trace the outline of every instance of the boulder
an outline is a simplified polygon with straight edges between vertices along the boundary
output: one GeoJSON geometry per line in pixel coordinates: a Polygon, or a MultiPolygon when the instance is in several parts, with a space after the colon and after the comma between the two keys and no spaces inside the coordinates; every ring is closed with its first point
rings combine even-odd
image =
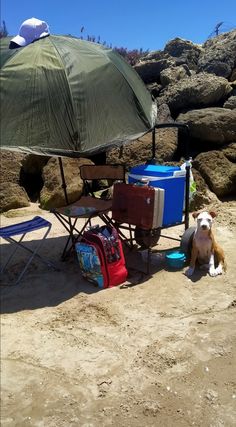
{"type": "MultiPolygon", "coordinates": [[[[43,174],[44,185],[40,193],[40,207],[44,209],[49,209],[59,207],[67,205],[66,204],[64,193],[62,186],[62,182],[58,158],[51,158],[43,169],[43,174]]],[[[64,158],[62,159],[64,174],[67,187],[66,189],[69,203],[72,203],[80,198],[82,194],[83,190],[83,182],[80,176],[80,172],[79,167],[84,164],[94,164],[91,160],[83,158],[78,159],[68,158],[64,158]]]]}
{"type": "Polygon", "coordinates": [[[163,103],[164,104],[160,104],[157,108],[157,123],[170,123],[174,122],[174,119],[172,118],[170,110],[167,104],[163,103]]]}
{"type": "Polygon", "coordinates": [[[165,58],[157,60],[152,60],[146,59],[141,62],[137,63],[134,67],[134,68],[144,82],[146,84],[155,83],[160,81],[160,75],[161,71],[165,69],[171,67],[169,66],[174,65],[174,61],[168,58],[165,58]]]}
{"type": "Polygon", "coordinates": [[[157,51],[152,51],[148,53],[143,57],[139,59],[135,65],[139,64],[138,63],[147,61],[156,60],[169,59],[169,55],[164,53],[162,50],[155,50],[157,51]]]}
{"type": "Polygon", "coordinates": [[[236,163],[236,142],[233,142],[223,147],[221,150],[223,153],[231,162],[236,163]]]}
{"type": "Polygon", "coordinates": [[[164,102],[168,104],[171,111],[176,113],[185,110],[196,108],[201,108],[215,105],[225,100],[232,90],[232,88],[228,81],[224,78],[205,73],[201,73],[183,79],[178,81],[173,84],[169,84],[161,93],[156,103],[160,104],[164,102]]]}
{"type": "Polygon", "coordinates": [[[236,30],[222,34],[208,40],[203,44],[203,50],[199,57],[198,62],[198,71],[203,71],[227,78],[230,77],[236,65],[236,30]]]}
{"type": "Polygon", "coordinates": [[[172,83],[172,84],[186,77],[191,75],[191,73],[189,69],[186,65],[180,65],[182,66],[173,67],[166,69],[160,72],[160,80],[162,85],[165,86],[172,83]]]}
{"type": "Polygon", "coordinates": [[[199,56],[202,51],[202,50],[201,46],[194,44],[190,41],[179,38],[175,38],[167,43],[164,49],[164,52],[169,54],[171,56],[179,59],[178,63],[177,64],[183,63],[187,64],[190,69],[197,69],[197,65],[199,56]]]}
{"type": "Polygon", "coordinates": [[[216,195],[211,191],[203,178],[200,174],[196,169],[192,168],[192,172],[193,174],[194,180],[196,183],[196,192],[193,198],[193,199],[190,203],[190,210],[192,211],[196,211],[201,209],[205,206],[219,201],[216,195]]]}
{"type": "Polygon", "coordinates": [[[192,212],[197,211],[203,209],[208,205],[216,204],[220,202],[218,198],[214,192],[212,192],[206,184],[205,182],[205,185],[206,187],[204,192],[198,192],[194,195],[194,199],[190,202],[190,211],[192,212]]]}
{"type": "MultiPolygon", "coordinates": [[[[118,163],[123,164],[129,167],[145,163],[152,158],[152,134],[148,133],[141,138],[127,144],[120,148],[113,148],[107,152],[107,158],[106,162],[109,164],[114,164],[118,163]]],[[[169,161],[173,159],[174,153],[176,152],[178,141],[178,132],[176,128],[170,129],[156,129],[156,157],[157,161],[161,163],[165,161],[169,161]]]]}
{"type": "Polygon", "coordinates": [[[230,162],[224,154],[221,151],[213,150],[212,151],[199,154],[193,161],[193,167],[197,169],[201,175],[205,180],[211,190],[219,197],[226,196],[232,194],[236,194],[236,164],[230,162]]]}
{"type": "Polygon", "coordinates": [[[146,86],[149,91],[154,98],[158,98],[157,97],[159,94],[162,88],[162,85],[159,84],[155,82],[153,83],[147,84],[146,86]]]}
{"type": "Polygon", "coordinates": [[[186,113],[183,113],[178,116],[177,121],[187,124],[189,127],[190,133],[190,137],[199,140],[216,144],[220,146],[224,145],[224,144],[236,141],[236,110],[231,110],[223,108],[206,108],[198,110],[192,110],[186,113]]]}
{"type": "Polygon", "coordinates": [[[4,183],[9,182],[17,184],[21,183],[20,182],[20,176],[22,167],[22,163],[25,157],[25,154],[20,153],[6,150],[1,150],[1,155],[0,168],[1,166],[0,182],[4,183]]]}
{"type": "Polygon", "coordinates": [[[4,182],[6,183],[1,182],[0,185],[0,213],[5,212],[11,209],[16,209],[30,206],[30,202],[27,194],[24,188],[17,184],[13,182],[4,182]]]}
{"type": "Polygon", "coordinates": [[[230,77],[229,78],[230,83],[231,82],[235,82],[236,80],[236,68],[234,68],[230,77]]]}
{"type": "Polygon", "coordinates": [[[0,188],[1,192],[0,207],[0,212],[6,211],[10,209],[15,209],[29,206],[30,204],[29,198],[24,188],[20,186],[21,173],[22,169],[22,162],[26,154],[5,150],[1,150],[1,161],[0,188]]]}
{"type": "Polygon", "coordinates": [[[224,104],[223,107],[225,108],[232,109],[236,109],[236,95],[232,96],[230,96],[224,104]]]}

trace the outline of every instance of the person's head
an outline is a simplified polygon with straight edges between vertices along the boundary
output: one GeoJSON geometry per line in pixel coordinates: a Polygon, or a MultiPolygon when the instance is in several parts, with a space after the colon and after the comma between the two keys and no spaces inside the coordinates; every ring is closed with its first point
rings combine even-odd
{"type": "Polygon", "coordinates": [[[40,20],[36,18],[31,18],[29,19],[28,19],[22,23],[19,30],[19,34],[12,39],[11,40],[9,46],[9,48],[13,48],[22,47],[27,45],[37,40],[45,37],[49,35],[50,35],[49,27],[47,23],[44,21],[40,20]]]}

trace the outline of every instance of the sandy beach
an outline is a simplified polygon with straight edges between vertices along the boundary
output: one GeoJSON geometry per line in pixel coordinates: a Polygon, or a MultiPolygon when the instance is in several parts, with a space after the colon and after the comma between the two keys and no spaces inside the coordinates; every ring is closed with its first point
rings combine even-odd
{"type": "MultiPolygon", "coordinates": [[[[218,213],[214,227],[216,238],[225,251],[228,267],[227,274],[213,278],[198,272],[191,281],[180,271],[168,271],[164,256],[157,253],[152,255],[151,276],[147,277],[136,271],[137,267],[145,269],[145,253],[132,254],[127,259],[131,274],[126,286],[100,290],[82,279],[77,259],[72,258],[64,263],[59,259],[68,234],[52,213],[40,210],[37,204],[1,216],[1,227],[40,215],[52,222],[52,230],[42,249],[42,253],[53,261],[61,271],[55,271],[34,260],[19,286],[15,288],[2,287],[1,320],[1,356],[2,426],[71,427],[123,426],[127,427],[166,426],[201,426],[208,427],[235,426],[236,420],[236,255],[236,202],[218,203],[216,209],[218,213]]],[[[21,252],[6,278],[7,282],[12,282],[24,261],[21,252]]],[[[166,230],[165,234],[178,237],[183,230],[183,225],[166,230]]],[[[156,249],[163,249],[177,244],[172,241],[161,238],[156,249]]],[[[8,254],[9,244],[2,242],[2,258],[8,254]]],[[[37,231],[31,234],[30,239],[37,240],[41,234],[37,231]]],[[[30,240],[26,243],[30,246],[34,243],[30,240]]]]}

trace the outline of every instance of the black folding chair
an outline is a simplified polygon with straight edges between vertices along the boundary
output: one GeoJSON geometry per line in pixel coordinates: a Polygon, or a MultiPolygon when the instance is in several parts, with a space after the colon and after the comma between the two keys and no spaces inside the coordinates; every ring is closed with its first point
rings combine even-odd
{"type": "Polygon", "coordinates": [[[66,229],[69,235],[62,254],[62,260],[64,260],[71,252],[75,248],[75,244],[82,235],[87,226],[91,224],[91,219],[98,217],[106,224],[110,223],[110,219],[107,212],[111,211],[112,204],[112,200],[105,200],[97,197],[93,190],[93,185],[94,181],[107,180],[110,184],[115,181],[120,181],[125,182],[125,169],[123,165],[82,165],[80,168],[80,175],[84,183],[84,195],[77,201],[64,207],[52,209],[51,211],[66,229]],[[83,226],[79,228],[78,219],[85,219],[83,226]]]}

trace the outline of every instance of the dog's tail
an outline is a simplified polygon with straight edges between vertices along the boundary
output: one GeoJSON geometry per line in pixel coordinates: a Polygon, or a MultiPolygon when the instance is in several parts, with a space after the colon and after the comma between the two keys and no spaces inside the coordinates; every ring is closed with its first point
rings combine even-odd
{"type": "Polygon", "coordinates": [[[224,272],[228,271],[227,270],[227,264],[225,258],[224,258],[222,262],[222,264],[224,272]]]}
{"type": "Polygon", "coordinates": [[[223,268],[223,269],[226,273],[227,268],[227,264],[225,259],[225,255],[223,249],[217,243],[213,235],[213,234],[211,235],[212,241],[212,249],[215,255],[216,260],[217,264],[221,264],[223,268]]]}
{"type": "Polygon", "coordinates": [[[215,253],[217,257],[218,263],[221,263],[224,271],[226,272],[227,268],[227,264],[225,259],[225,255],[223,249],[217,245],[215,248],[215,253]]]}

